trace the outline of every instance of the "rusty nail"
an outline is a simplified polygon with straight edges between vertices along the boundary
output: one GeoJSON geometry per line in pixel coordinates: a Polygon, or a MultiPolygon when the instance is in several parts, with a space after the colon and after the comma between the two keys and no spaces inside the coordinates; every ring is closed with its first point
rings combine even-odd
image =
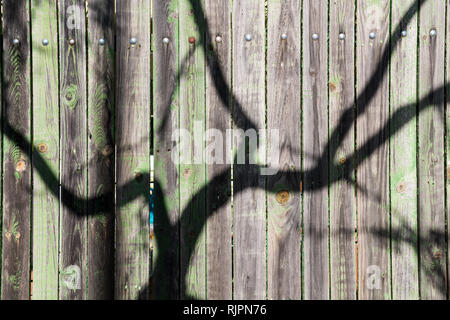
{"type": "Polygon", "coordinates": [[[195,37],[189,37],[188,41],[189,41],[190,44],[194,44],[196,40],[195,37]]]}

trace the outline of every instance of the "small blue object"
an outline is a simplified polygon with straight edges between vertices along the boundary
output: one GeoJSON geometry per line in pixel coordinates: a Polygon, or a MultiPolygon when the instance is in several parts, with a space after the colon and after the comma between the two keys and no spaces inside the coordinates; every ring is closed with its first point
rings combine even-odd
{"type": "Polygon", "coordinates": [[[151,188],[150,187],[151,192],[150,197],[150,210],[149,219],[150,225],[153,225],[154,221],[154,198],[153,194],[154,190],[151,188]]]}

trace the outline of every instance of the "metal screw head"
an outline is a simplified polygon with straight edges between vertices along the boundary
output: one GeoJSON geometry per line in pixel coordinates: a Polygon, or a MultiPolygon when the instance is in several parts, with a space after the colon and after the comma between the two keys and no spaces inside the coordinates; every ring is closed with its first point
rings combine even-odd
{"type": "Polygon", "coordinates": [[[217,43],[221,43],[223,39],[222,38],[220,35],[217,35],[215,39],[215,40],[217,43]]]}
{"type": "Polygon", "coordinates": [[[69,42],[70,45],[74,45],[75,44],[75,40],[74,39],[70,39],[69,42]]]}
{"type": "Polygon", "coordinates": [[[282,41],[283,40],[286,40],[288,38],[287,34],[283,33],[281,36],[282,41]]]}
{"type": "Polygon", "coordinates": [[[168,44],[170,40],[168,39],[170,38],[164,37],[162,40],[164,44],[168,44]]]}
{"type": "Polygon", "coordinates": [[[135,45],[137,43],[137,39],[134,37],[132,37],[129,42],[130,42],[131,45],[135,45]]]}
{"type": "Polygon", "coordinates": [[[339,39],[342,40],[346,39],[345,38],[345,34],[344,33],[340,33],[339,35],[339,39]]]}
{"type": "Polygon", "coordinates": [[[374,32],[370,32],[369,35],[370,40],[371,39],[375,39],[376,35],[376,33],[374,32]]]}
{"type": "Polygon", "coordinates": [[[48,39],[43,39],[42,41],[42,45],[45,46],[47,46],[49,43],[48,39]]]}
{"type": "Polygon", "coordinates": [[[407,31],[406,30],[402,30],[401,32],[401,36],[404,37],[408,36],[407,35],[407,31]]]}
{"type": "Polygon", "coordinates": [[[315,34],[312,35],[312,39],[314,40],[318,40],[319,39],[319,35],[315,33],[315,34]]]}
{"type": "Polygon", "coordinates": [[[437,33],[436,28],[435,30],[434,28],[430,30],[430,36],[434,37],[434,35],[435,37],[437,33]]]}
{"type": "Polygon", "coordinates": [[[105,45],[106,42],[104,38],[100,38],[98,42],[100,46],[101,44],[101,46],[105,45]]]}
{"type": "Polygon", "coordinates": [[[14,45],[18,45],[20,41],[19,40],[18,38],[14,38],[12,42],[14,45]]]}
{"type": "Polygon", "coordinates": [[[246,34],[245,37],[246,41],[251,41],[252,39],[252,35],[250,34],[246,34]]]}

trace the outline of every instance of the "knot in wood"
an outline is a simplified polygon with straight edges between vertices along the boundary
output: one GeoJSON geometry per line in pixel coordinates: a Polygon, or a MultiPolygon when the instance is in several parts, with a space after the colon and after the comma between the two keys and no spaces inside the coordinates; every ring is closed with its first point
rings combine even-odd
{"type": "Polygon", "coordinates": [[[282,205],[286,204],[289,200],[290,196],[288,191],[284,190],[279,192],[278,192],[276,196],[277,202],[282,205]]]}

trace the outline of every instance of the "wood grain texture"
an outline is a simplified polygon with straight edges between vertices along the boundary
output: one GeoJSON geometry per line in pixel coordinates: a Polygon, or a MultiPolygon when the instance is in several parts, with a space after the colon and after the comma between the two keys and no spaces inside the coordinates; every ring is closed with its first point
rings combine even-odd
{"type": "Polygon", "coordinates": [[[114,143],[113,139],[114,123],[114,57],[115,42],[114,33],[114,0],[89,0],[88,5],[88,101],[88,198],[97,200],[88,202],[88,299],[112,299],[114,295],[114,200],[113,194],[114,188],[114,143]],[[99,39],[104,39],[104,45],[99,44],[99,39]]]}
{"type": "Polygon", "coordinates": [[[51,0],[39,1],[35,0],[31,2],[32,55],[33,111],[33,193],[32,201],[33,223],[33,250],[33,284],[32,299],[58,299],[59,251],[59,215],[60,211],[59,194],[59,160],[60,156],[59,147],[59,90],[58,53],[58,21],[56,3],[51,0]],[[46,38],[49,43],[45,47],[42,42],[46,38]],[[43,174],[48,170],[48,174],[43,174]]]}
{"type": "Polygon", "coordinates": [[[3,4],[3,80],[4,103],[2,112],[3,124],[3,202],[2,259],[1,298],[5,300],[20,299],[29,299],[30,290],[30,211],[31,197],[30,193],[31,181],[30,149],[29,151],[31,105],[30,100],[30,57],[29,2],[24,0],[5,0],[3,4]],[[18,45],[13,43],[13,39],[19,39],[18,45]]]}
{"type": "Polygon", "coordinates": [[[179,106],[178,43],[178,0],[153,1],[153,93],[154,115],[155,185],[155,218],[154,222],[155,230],[155,243],[153,255],[152,299],[178,299],[180,295],[180,260],[179,252],[180,248],[179,227],[180,208],[179,203],[179,165],[173,162],[171,157],[173,152],[178,152],[174,147],[176,142],[172,141],[172,133],[179,128],[179,106]],[[170,41],[166,45],[163,40],[166,36],[170,41]]]}
{"type": "Polygon", "coordinates": [[[444,72],[443,67],[445,60],[445,1],[426,1],[420,9],[419,63],[419,98],[424,99],[419,106],[420,112],[418,122],[419,157],[418,155],[419,219],[420,257],[420,298],[425,299],[446,299],[445,220],[444,133],[444,91],[439,89],[444,85],[444,72]],[[436,30],[436,36],[429,35],[432,29],[436,30]],[[436,91],[433,95],[429,93],[436,91]]]}
{"type": "MultiPolygon", "coordinates": [[[[233,168],[234,262],[234,299],[264,299],[266,294],[266,216],[265,177],[261,175],[259,167],[250,163],[250,158],[246,157],[245,164],[235,164],[233,168]]],[[[233,30],[233,51],[232,55],[233,73],[233,91],[235,99],[233,103],[233,111],[234,131],[251,129],[256,130],[265,128],[265,40],[264,3],[260,1],[237,0],[233,2],[232,20],[233,30]],[[252,41],[246,41],[245,36],[248,34],[252,36],[252,41]]],[[[234,152],[248,154],[256,152],[252,150],[242,149],[248,147],[243,143],[235,144],[234,152]]],[[[265,165],[265,159],[261,159],[258,164],[265,165]]]]}
{"type": "Polygon", "coordinates": [[[355,79],[354,68],[355,3],[345,0],[330,2],[329,67],[329,75],[328,90],[329,96],[330,172],[330,255],[331,299],[339,299],[352,300],[356,299],[356,257],[355,245],[356,207],[355,188],[352,181],[355,177],[354,145],[355,141],[354,130],[354,101],[355,97],[354,88],[355,79]],[[340,39],[340,34],[344,34],[345,39],[340,39]]]}
{"type": "Polygon", "coordinates": [[[117,1],[116,70],[117,83],[116,100],[116,130],[115,134],[117,146],[116,167],[116,179],[117,183],[116,194],[116,276],[115,299],[147,299],[149,295],[148,289],[150,269],[149,262],[149,207],[150,181],[149,177],[150,165],[150,34],[150,2],[145,0],[132,1],[117,1]],[[130,44],[131,38],[136,38],[137,44],[130,44]]]}
{"type": "Polygon", "coordinates": [[[304,279],[304,299],[328,299],[329,291],[328,212],[328,158],[327,141],[328,137],[327,64],[327,12],[328,2],[324,0],[317,1],[305,0],[303,4],[303,36],[302,40],[303,48],[303,89],[302,93],[303,101],[302,111],[303,117],[303,169],[304,173],[303,182],[303,216],[304,234],[303,257],[304,279]],[[316,41],[312,37],[316,33],[319,37],[316,41]]]}
{"type": "MultiPolygon", "coordinates": [[[[203,134],[205,130],[206,107],[205,102],[205,52],[202,48],[200,42],[204,35],[204,19],[195,18],[203,14],[204,0],[179,0],[179,26],[180,74],[180,128],[185,130],[192,138],[191,143],[186,144],[180,141],[180,154],[187,159],[180,162],[180,207],[183,214],[180,225],[181,294],[181,299],[191,298],[204,299],[206,294],[206,249],[205,245],[206,235],[204,228],[206,221],[206,193],[203,187],[206,181],[206,167],[203,160],[205,149],[203,141],[203,134]]],[[[181,139],[190,139],[182,134],[181,139]]]]}
{"type": "Polygon", "coordinates": [[[85,37],[86,33],[85,4],[83,0],[59,0],[59,21],[60,71],[60,97],[61,109],[60,113],[61,129],[61,183],[63,190],[60,197],[62,202],[60,238],[61,243],[60,254],[60,266],[59,291],[60,299],[74,300],[85,299],[87,291],[86,285],[87,269],[87,231],[86,202],[77,200],[86,198],[87,187],[86,112],[87,108],[86,93],[86,48],[85,37]],[[70,44],[70,40],[75,40],[74,44],[70,44]],[[79,277],[79,281],[71,281],[79,277]]]}
{"type": "MultiPolygon", "coordinates": [[[[390,137],[390,177],[392,246],[391,250],[392,262],[392,283],[393,299],[419,299],[418,266],[418,254],[417,193],[417,137],[416,133],[417,91],[416,77],[417,71],[417,13],[407,25],[403,19],[407,11],[416,1],[392,1],[392,17],[391,38],[398,43],[391,54],[390,79],[391,128],[390,137]],[[405,37],[400,36],[403,29],[408,33],[405,37]]],[[[417,12],[418,6],[416,3],[413,9],[417,12]]]]}
{"type": "Polygon", "coordinates": [[[371,2],[359,0],[357,4],[357,17],[358,21],[357,32],[357,89],[358,93],[357,108],[357,163],[358,167],[357,176],[358,250],[359,299],[390,299],[390,276],[389,243],[390,239],[389,226],[389,158],[389,128],[387,124],[389,114],[388,67],[388,59],[386,59],[386,50],[388,50],[389,24],[389,1],[385,0],[371,2]],[[370,39],[370,32],[375,32],[375,39],[370,39]]]}
{"type": "MultiPolygon", "coordinates": [[[[301,93],[300,80],[301,76],[300,67],[300,53],[301,35],[300,24],[301,0],[291,0],[282,2],[276,1],[268,1],[268,31],[267,92],[268,96],[267,111],[268,144],[275,144],[272,148],[279,148],[279,159],[269,158],[268,163],[274,165],[280,172],[268,177],[267,191],[268,205],[268,299],[301,299],[301,197],[300,193],[301,147],[301,114],[300,107],[301,93]],[[275,133],[279,134],[279,143],[276,144],[275,133]],[[281,39],[282,34],[286,34],[288,39],[281,39]]],[[[276,154],[269,148],[268,155],[276,154]]]]}
{"type": "Polygon", "coordinates": [[[207,66],[206,89],[206,129],[216,130],[207,139],[207,144],[219,143],[217,148],[210,148],[206,150],[208,187],[207,188],[207,232],[206,236],[207,250],[207,299],[232,299],[232,227],[231,194],[231,175],[230,164],[226,163],[225,159],[219,157],[219,147],[224,156],[231,152],[223,138],[231,127],[230,100],[231,76],[231,18],[232,0],[219,1],[206,1],[206,18],[208,22],[206,30],[207,66]],[[217,36],[222,38],[221,42],[216,41],[217,36]],[[222,147],[217,139],[221,139],[222,147]],[[222,179],[215,179],[218,175],[222,179]],[[224,200],[225,204],[221,205],[224,200]]]}

